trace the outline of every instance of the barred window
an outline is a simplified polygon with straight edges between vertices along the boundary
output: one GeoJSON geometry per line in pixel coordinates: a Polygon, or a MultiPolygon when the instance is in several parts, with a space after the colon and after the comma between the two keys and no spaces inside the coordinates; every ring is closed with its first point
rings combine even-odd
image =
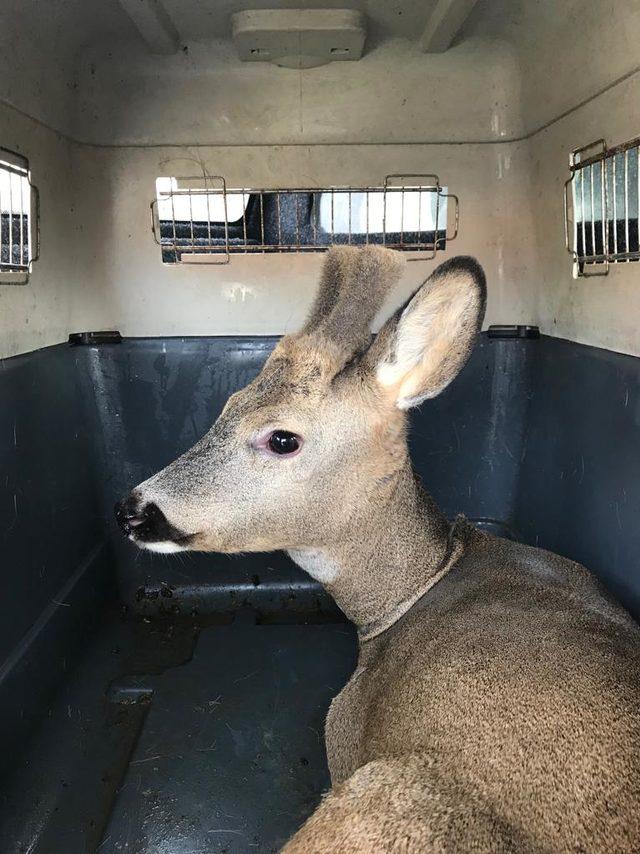
{"type": "Polygon", "coordinates": [[[34,257],[34,232],[36,216],[34,212],[38,205],[34,203],[35,194],[30,179],[28,160],[24,157],[0,148],[0,283],[26,283],[34,257]]]}
{"type": "Polygon", "coordinates": [[[639,210],[640,186],[639,153],[640,138],[609,149],[603,139],[572,152],[570,159],[571,176],[565,187],[565,208],[567,248],[574,258],[574,275],[606,274],[611,263],[625,263],[640,260],[639,210]]]}
{"type": "Polygon", "coordinates": [[[156,183],[156,198],[152,203],[154,236],[161,247],[162,259],[164,263],[227,263],[232,255],[237,254],[323,251],[331,244],[382,244],[396,249],[416,253],[416,257],[432,257],[457,235],[458,200],[439,184],[438,176],[390,176],[381,186],[360,188],[252,189],[227,189],[223,178],[189,178],[159,177],[156,183]],[[451,215],[454,222],[452,231],[447,231],[447,218],[451,215]]]}

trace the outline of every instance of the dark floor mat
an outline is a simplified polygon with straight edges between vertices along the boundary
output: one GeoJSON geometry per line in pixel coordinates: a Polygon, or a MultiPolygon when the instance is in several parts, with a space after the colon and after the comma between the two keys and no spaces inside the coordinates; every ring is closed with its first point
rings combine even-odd
{"type": "Polygon", "coordinates": [[[99,850],[101,854],[121,852],[176,854],[215,852],[276,852],[312,811],[329,784],[324,745],[324,721],[331,698],[337,694],[355,665],[355,632],[345,624],[307,625],[257,625],[250,620],[202,629],[191,661],[153,678],[153,697],[144,725],[99,850]]]}

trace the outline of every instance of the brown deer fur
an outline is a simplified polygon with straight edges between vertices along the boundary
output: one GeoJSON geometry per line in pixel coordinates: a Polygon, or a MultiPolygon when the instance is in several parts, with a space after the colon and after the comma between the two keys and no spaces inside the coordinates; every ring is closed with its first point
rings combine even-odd
{"type": "Polygon", "coordinates": [[[357,671],[331,705],[325,731],[333,789],[285,849],[288,854],[322,852],[640,852],[640,630],[581,566],[550,553],[481,533],[461,519],[451,527],[414,477],[406,444],[406,409],[442,391],[468,358],[484,312],[484,275],[473,259],[454,259],[441,266],[369,344],[369,324],[400,272],[400,256],[379,248],[342,248],[329,251],[319,296],[302,333],[282,339],[255,382],[232,397],[214,428],[188,453],[135,490],[128,502],[141,512],[153,504],[163,516],[162,536],[129,534],[139,545],[160,550],[201,549],[227,552],[284,548],[325,586],[361,631],[357,671]],[[292,459],[271,457],[257,449],[263,431],[273,428],[290,430],[303,438],[302,451],[292,459]]]}

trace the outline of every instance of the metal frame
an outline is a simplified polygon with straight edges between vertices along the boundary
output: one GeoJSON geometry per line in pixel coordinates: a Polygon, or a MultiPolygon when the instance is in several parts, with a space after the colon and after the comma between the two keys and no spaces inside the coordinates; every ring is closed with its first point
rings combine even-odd
{"type": "MultiPolygon", "coordinates": [[[[27,221],[29,232],[28,259],[26,264],[15,264],[12,260],[12,239],[14,219],[11,189],[9,191],[9,262],[3,262],[0,254],[0,284],[27,284],[31,274],[34,262],[40,258],[40,195],[37,186],[32,183],[28,160],[23,155],[6,148],[0,148],[0,170],[6,173],[17,175],[22,179],[26,179],[29,189],[30,197],[27,221]],[[24,167],[17,166],[13,161],[24,162],[24,167]]],[[[23,222],[25,214],[22,209],[20,214],[16,215],[20,222],[20,252],[21,258],[24,252],[23,239],[23,222]]],[[[21,208],[25,207],[21,189],[21,208]]],[[[2,213],[2,205],[0,201],[0,216],[2,213]]],[[[0,218],[0,232],[2,229],[2,222],[0,218]]],[[[0,233],[0,247],[2,242],[0,233]]]]}
{"type": "MultiPolygon", "coordinates": [[[[414,253],[418,256],[407,259],[413,261],[433,259],[446,242],[456,239],[459,228],[459,198],[454,194],[444,192],[437,175],[402,174],[387,175],[381,186],[363,187],[228,189],[224,176],[206,175],[176,178],[178,184],[188,184],[162,196],[162,200],[172,200],[173,243],[162,238],[158,196],[151,203],[152,231],[155,241],[163,250],[175,253],[176,263],[211,264],[229,264],[232,255],[241,255],[295,252],[323,252],[340,237],[340,243],[369,243],[370,235],[381,233],[369,230],[368,213],[369,197],[374,194],[384,194],[382,244],[400,250],[414,253]],[[281,201],[282,196],[299,194],[316,195],[322,193],[331,194],[331,231],[322,230],[318,219],[320,210],[315,206],[310,218],[311,240],[301,240],[301,225],[298,220],[298,202],[295,203],[295,227],[296,241],[287,243],[265,243],[264,197],[274,195],[276,202],[278,236],[282,234],[281,201]],[[423,235],[420,222],[422,199],[420,194],[418,229],[404,232],[404,210],[405,194],[436,193],[436,210],[432,241],[404,241],[405,234],[423,235]],[[237,243],[230,242],[230,223],[228,217],[228,198],[239,195],[257,197],[259,207],[260,241],[254,244],[247,242],[247,208],[245,204],[242,218],[233,222],[241,224],[243,239],[237,243]],[[391,244],[387,240],[387,199],[390,194],[402,194],[400,230],[389,233],[399,234],[400,240],[391,244]],[[358,232],[359,240],[355,240],[352,234],[351,200],[354,194],[365,194],[367,202],[367,226],[365,232],[358,232]],[[207,227],[208,241],[202,238],[196,243],[191,199],[204,194],[207,199],[207,227]],[[190,222],[175,218],[174,198],[189,198],[191,243],[185,244],[176,234],[176,222],[190,222]],[[212,196],[222,196],[224,208],[224,238],[213,243],[209,201],[212,196]],[[337,195],[349,195],[349,226],[347,235],[334,231],[333,206],[337,195]],[[451,199],[454,203],[452,234],[447,233],[448,223],[440,224],[441,199],[451,199]],[[189,182],[204,183],[204,187],[188,187],[189,182]]],[[[222,221],[215,220],[215,225],[220,226],[222,221]]],[[[202,220],[198,219],[197,224],[202,226],[202,220]]]]}
{"type": "Polygon", "coordinates": [[[573,259],[573,277],[606,276],[609,272],[610,264],[640,260],[640,136],[627,142],[608,149],[605,139],[600,139],[572,151],[569,158],[570,176],[564,184],[564,199],[565,247],[573,259]],[[629,208],[629,152],[635,149],[638,155],[637,206],[634,217],[629,208]],[[619,218],[618,201],[619,194],[616,185],[616,160],[620,154],[624,154],[624,189],[621,200],[623,217],[619,218]],[[595,201],[598,194],[600,203],[602,252],[596,253],[596,232],[595,201]],[[630,247],[629,219],[638,221],[634,248],[630,247]],[[588,186],[591,220],[585,219],[585,182],[588,186]],[[574,213],[579,176],[579,186],[581,218],[579,223],[574,213]],[[623,222],[624,251],[619,251],[618,222],[623,222]],[[600,181],[594,180],[594,167],[600,163],[600,181]],[[611,188],[608,179],[608,163],[611,163],[611,188]],[[613,247],[609,236],[610,222],[613,230],[613,247]],[[591,240],[591,253],[586,252],[589,236],[591,240]],[[582,252],[578,254],[580,227],[582,252]]]}

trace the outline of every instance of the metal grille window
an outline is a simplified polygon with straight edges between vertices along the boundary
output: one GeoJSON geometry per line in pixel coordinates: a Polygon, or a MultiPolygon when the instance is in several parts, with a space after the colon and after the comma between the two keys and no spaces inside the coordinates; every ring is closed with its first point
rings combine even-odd
{"type": "Polygon", "coordinates": [[[0,148],[0,283],[25,283],[28,279],[32,264],[36,257],[33,246],[37,243],[37,237],[34,233],[37,216],[37,192],[31,183],[28,162],[21,156],[0,148]]]}
{"type": "Polygon", "coordinates": [[[611,263],[632,262],[640,259],[639,211],[640,185],[639,152],[640,138],[610,149],[603,139],[572,152],[570,159],[571,175],[565,185],[565,229],[566,245],[574,260],[574,276],[607,275],[611,263]]]}
{"type": "Polygon", "coordinates": [[[397,249],[415,253],[415,260],[432,257],[456,236],[458,227],[458,199],[442,187],[436,175],[393,175],[387,177],[381,186],[360,188],[250,189],[228,189],[222,177],[188,178],[160,177],[156,184],[156,197],[152,203],[153,232],[165,263],[228,263],[232,255],[240,254],[324,251],[332,244],[382,244],[397,249]],[[448,216],[453,228],[448,232],[448,216]]]}

